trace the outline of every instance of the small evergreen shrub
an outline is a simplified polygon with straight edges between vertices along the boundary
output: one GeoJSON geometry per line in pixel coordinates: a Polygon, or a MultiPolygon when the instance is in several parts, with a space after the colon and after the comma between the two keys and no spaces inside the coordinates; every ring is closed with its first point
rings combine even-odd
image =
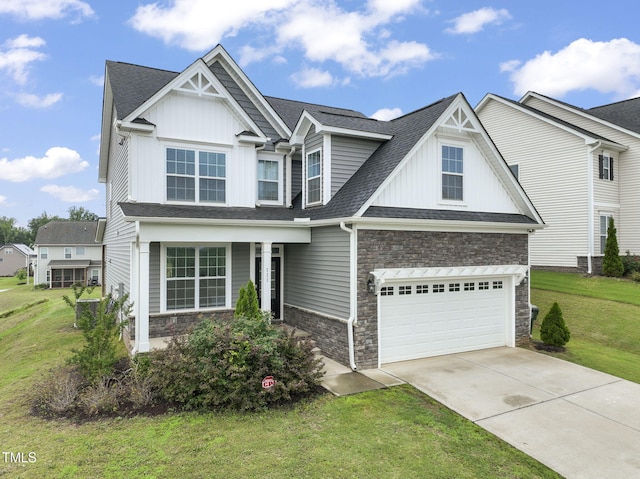
{"type": "Polygon", "coordinates": [[[562,312],[557,302],[554,302],[549,312],[545,315],[540,328],[540,335],[543,342],[551,346],[562,347],[570,340],[570,332],[565,323],[563,317],[562,312]]]}
{"type": "Polygon", "coordinates": [[[630,275],[635,272],[640,273],[640,256],[636,255],[631,255],[629,250],[627,250],[626,255],[621,257],[624,269],[624,275],[630,275]]]}
{"type": "Polygon", "coordinates": [[[261,317],[261,312],[258,299],[257,292],[253,283],[250,279],[247,284],[239,289],[239,295],[234,314],[234,317],[239,318],[255,319],[261,317]]]}
{"type": "Polygon", "coordinates": [[[610,217],[607,230],[607,236],[605,245],[605,249],[602,266],[602,271],[605,276],[616,277],[621,277],[624,272],[624,266],[621,258],[619,254],[619,250],[617,238],[617,233],[614,222],[613,217],[610,217]]]}
{"type": "Polygon", "coordinates": [[[312,344],[308,341],[301,341],[269,324],[267,319],[263,317],[258,319],[237,318],[230,322],[214,322],[208,319],[199,324],[188,337],[174,337],[166,349],[150,353],[151,362],[149,374],[159,395],[168,402],[180,404],[186,409],[210,409],[261,410],[272,404],[291,400],[306,393],[312,392],[319,383],[322,376],[322,362],[312,353],[312,344]],[[271,390],[262,389],[262,379],[267,376],[274,376],[276,383],[271,390]]]}
{"type": "Polygon", "coordinates": [[[640,272],[638,271],[633,271],[629,276],[632,281],[636,282],[640,282],[640,272]]]}

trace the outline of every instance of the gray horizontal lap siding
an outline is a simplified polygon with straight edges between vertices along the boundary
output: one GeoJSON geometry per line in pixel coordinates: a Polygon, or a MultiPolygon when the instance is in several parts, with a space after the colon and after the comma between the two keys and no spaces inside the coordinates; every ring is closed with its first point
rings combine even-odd
{"type": "Polygon", "coordinates": [[[302,162],[298,160],[293,160],[291,166],[291,192],[292,190],[291,199],[295,198],[302,190],[302,162]]]}
{"type": "Polygon", "coordinates": [[[232,264],[231,268],[232,282],[232,302],[231,307],[234,308],[238,298],[238,291],[250,280],[250,248],[249,243],[233,243],[232,248],[232,264]]]}
{"type": "Polygon", "coordinates": [[[332,179],[331,192],[333,196],[371,155],[379,146],[380,142],[369,140],[332,136],[331,149],[331,173],[332,179]]]}
{"type": "Polygon", "coordinates": [[[159,313],[161,309],[160,301],[161,293],[160,294],[161,287],[160,282],[161,280],[160,243],[156,242],[151,242],[150,247],[149,268],[150,266],[149,279],[150,283],[149,288],[149,312],[152,314],[159,313]]]}
{"type": "Polygon", "coordinates": [[[293,306],[305,309],[326,315],[347,319],[350,311],[350,304],[349,283],[350,279],[349,270],[350,265],[349,254],[350,243],[348,234],[340,230],[339,226],[313,228],[311,233],[312,239],[311,244],[287,244],[285,251],[285,268],[284,279],[285,283],[284,302],[293,306]]]}

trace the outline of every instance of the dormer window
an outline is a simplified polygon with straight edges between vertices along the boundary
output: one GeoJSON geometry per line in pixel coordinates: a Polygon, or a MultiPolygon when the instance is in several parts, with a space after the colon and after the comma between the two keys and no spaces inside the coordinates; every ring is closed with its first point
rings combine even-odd
{"type": "Polygon", "coordinates": [[[320,203],[321,199],[321,150],[317,150],[307,154],[307,173],[306,204],[309,205],[320,203]]]}
{"type": "Polygon", "coordinates": [[[265,204],[282,204],[282,174],[281,161],[278,159],[258,159],[258,202],[265,204]]]}

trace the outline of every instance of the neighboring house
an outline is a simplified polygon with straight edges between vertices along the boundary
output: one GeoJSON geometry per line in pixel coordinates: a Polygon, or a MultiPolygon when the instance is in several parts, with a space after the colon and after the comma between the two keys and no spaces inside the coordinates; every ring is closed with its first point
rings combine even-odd
{"type": "Polygon", "coordinates": [[[35,284],[48,284],[50,288],[71,287],[75,282],[87,285],[99,285],[102,281],[102,244],[96,238],[98,222],[92,221],[77,222],[71,221],[52,221],[40,227],[37,233],[34,247],[37,256],[35,271],[35,284]]]}
{"type": "MultiPolygon", "coordinates": [[[[35,252],[29,246],[22,244],[6,244],[0,247],[0,276],[14,276],[18,270],[26,268],[30,265],[35,257],[35,252]]],[[[31,275],[31,269],[29,269],[31,275]]]]}
{"type": "Polygon", "coordinates": [[[576,269],[590,273],[600,272],[609,216],[614,218],[621,252],[640,253],[640,98],[589,109],[582,109],[530,91],[518,103],[492,94],[487,95],[476,108],[477,114],[498,148],[513,169],[520,182],[540,213],[548,227],[531,238],[531,263],[535,266],[576,269]]]}
{"type": "Polygon", "coordinates": [[[152,339],[183,332],[204,317],[231,318],[240,287],[250,279],[257,283],[262,308],[273,312],[274,317],[311,333],[324,354],[352,367],[376,367],[381,363],[503,345],[513,346],[529,337],[528,244],[530,234],[544,224],[462,94],[453,95],[393,121],[374,121],[355,111],[263,96],[220,45],[180,73],[109,61],[106,65],[99,177],[106,184],[107,216],[104,231],[106,292],[129,295],[134,308],[126,334],[135,353],[150,350],[152,339]]]}

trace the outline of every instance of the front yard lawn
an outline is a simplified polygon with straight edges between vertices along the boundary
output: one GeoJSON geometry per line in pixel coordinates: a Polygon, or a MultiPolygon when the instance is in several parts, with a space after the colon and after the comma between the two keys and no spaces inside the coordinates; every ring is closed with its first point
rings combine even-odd
{"type": "Polygon", "coordinates": [[[71,348],[81,347],[81,333],[72,327],[73,314],[60,298],[70,290],[34,292],[15,285],[11,295],[23,295],[31,304],[38,298],[49,298],[46,302],[21,309],[6,293],[0,293],[0,311],[15,310],[12,314],[0,318],[0,449],[24,460],[16,463],[0,457],[0,477],[23,478],[212,478],[343,478],[515,478],[560,477],[551,470],[409,386],[398,387],[338,398],[328,394],[287,408],[252,414],[176,413],[153,417],[114,418],[78,423],[68,420],[46,420],[30,415],[29,391],[42,372],[69,357],[71,348]]]}
{"type": "Polygon", "coordinates": [[[558,302],[563,312],[564,319],[571,333],[571,338],[564,353],[552,353],[554,356],[640,383],[640,299],[640,285],[629,281],[602,277],[587,277],[576,274],[533,271],[531,277],[531,302],[540,308],[540,313],[534,325],[533,332],[534,339],[540,340],[539,332],[540,324],[554,301],[558,302]]]}

